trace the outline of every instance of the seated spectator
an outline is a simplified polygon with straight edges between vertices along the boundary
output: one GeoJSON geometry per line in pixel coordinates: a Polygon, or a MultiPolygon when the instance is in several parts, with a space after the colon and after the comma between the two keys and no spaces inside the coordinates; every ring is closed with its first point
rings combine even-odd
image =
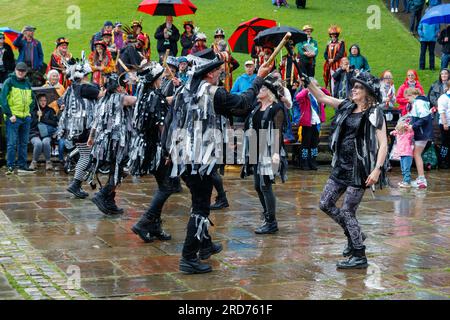
{"type": "MultiPolygon", "coordinates": [[[[44,87],[54,87],[56,90],[60,98],[63,95],[66,90],[60,83],[59,80],[60,79],[59,74],[57,70],[52,69],[48,72],[47,77],[48,79],[44,87]]],[[[52,101],[49,105],[55,112],[56,115],[60,112],[60,108],[58,105],[57,101],[52,101]]]]}
{"type": "Polygon", "coordinates": [[[197,33],[195,36],[195,42],[192,48],[191,49],[190,53],[193,54],[204,50],[207,49],[206,42],[207,38],[205,34],[203,33],[197,33]]]}
{"type": "MultiPolygon", "coordinates": [[[[380,89],[382,96],[382,104],[385,109],[393,109],[394,105],[396,101],[395,94],[396,93],[392,74],[390,70],[384,70],[379,79],[383,81],[382,82],[380,88],[380,89]]],[[[386,119],[389,121],[391,120],[386,119]]]]}
{"type": "Polygon", "coordinates": [[[334,80],[333,96],[339,99],[343,99],[350,98],[352,87],[350,80],[355,74],[355,72],[350,65],[348,58],[345,57],[341,59],[340,66],[333,74],[332,77],[334,80]]]}
{"type": "Polygon", "coordinates": [[[409,102],[409,101],[404,95],[406,89],[411,88],[417,88],[420,92],[422,96],[424,93],[423,87],[421,85],[416,70],[411,69],[407,71],[407,76],[404,83],[399,87],[398,93],[396,99],[396,100],[399,105],[399,109],[401,112],[402,116],[406,115],[408,111],[406,107],[409,102]]]}
{"type": "Polygon", "coordinates": [[[438,106],[439,120],[439,124],[441,136],[441,148],[439,156],[439,168],[444,169],[450,168],[450,155],[449,151],[450,145],[450,132],[449,128],[450,124],[450,81],[448,79],[446,89],[446,94],[442,94],[438,100],[437,104],[438,106]]]}
{"type": "Polygon", "coordinates": [[[450,78],[450,70],[446,68],[445,68],[440,71],[439,79],[432,84],[428,93],[428,98],[430,102],[431,107],[433,108],[437,108],[438,106],[438,100],[440,96],[446,92],[447,88],[447,82],[450,78]]]}
{"type": "MultiPolygon", "coordinates": [[[[319,104],[315,97],[310,93],[308,89],[304,89],[295,97],[300,107],[300,113],[301,115],[299,125],[301,128],[302,144],[300,158],[300,170],[317,170],[316,158],[318,154],[318,149],[321,123],[326,121],[325,106],[323,103],[319,104]]],[[[320,88],[326,95],[330,95],[329,91],[325,88],[320,88]]],[[[313,80],[318,85],[317,80],[313,80]]]]}
{"type": "Polygon", "coordinates": [[[348,57],[350,66],[353,68],[356,73],[363,72],[371,72],[370,67],[366,58],[366,57],[361,55],[360,47],[356,44],[353,44],[350,48],[350,53],[348,57]]]}
{"type": "Polygon", "coordinates": [[[58,124],[58,120],[54,110],[47,105],[47,97],[43,94],[37,96],[38,106],[32,111],[32,119],[30,131],[30,140],[33,146],[33,157],[30,165],[30,169],[35,170],[40,156],[43,152],[46,162],[45,170],[52,170],[53,166],[50,158],[51,156],[51,141],[52,137],[56,132],[58,124]]]}

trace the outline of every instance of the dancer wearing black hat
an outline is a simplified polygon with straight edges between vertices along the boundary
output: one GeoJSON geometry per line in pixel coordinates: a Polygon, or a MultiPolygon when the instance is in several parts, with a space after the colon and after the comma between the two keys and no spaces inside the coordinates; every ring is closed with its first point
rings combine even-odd
{"type": "Polygon", "coordinates": [[[135,131],[132,141],[131,151],[129,165],[129,170],[132,175],[140,175],[151,174],[155,176],[158,188],[154,195],[150,206],[137,223],[132,227],[132,231],[140,237],[144,242],[150,242],[156,239],[163,240],[170,240],[171,236],[162,229],[161,213],[164,205],[168,198],[180,188],[180,183],[179,178],[170,178],[170,167],[167,155],[163,146],[164,140],[163,136],[167,128],[165,120],[169,109],[169,105],[161,90],[162,77],[164,70],[160,63],[152,63],[139,73],[139,83],[137,89],[137,95],[138,99],[133,118],[133,127],[135,131]]]}
{"type": "Polygon", "coordinates": [[[92,148],[92,160],[91,174],[95,175],[99,167],[108,164],[110,169],[108,181],[92,199],[101,212],[107,215],[121,214],[125,211],[117,206],[115,201],[116,189],[121,182],[124,176],[124,168],[127,163],[131,145],[132,127],[132,107],[136,101],[136,97],[130,96],[126,94],[124,81],[121,80],[117,74],[113,74],[106,80],[106,95],[97,103],[95,123],[91,129],[87,145],[92,148]]]}
{"type": "Polygon", "coordinates": [[[239,95],[230,94],[222,87],[217,87],[223,61],[217,58],[209,62],[195,66],[193,75],[185,87],[179,90],[175,97],[170,129],[168,133],[167,146],[173,165],[171,176],[175,177],[181,175],[189,189],[192,197],[192,207],[180,263],[180,271],[187,273],[204,273],[212,271],[212,267],[199,261],[206,259],[222,250],[222,245],[214,244],[208,232],[210,207],[210,202],[213,186],[211,174],[222,155],[218,148],[222,146],[223,141],[215,135],[221,131],[219,117],[223,115],[240,115],[248,113],[270,67],[264,65],[260,69],[252,87],[247,91],[239,95]],[[201,135],[201,140],[195,138],[201,135]]]}
{"type": "Polygon", "coordinates": [[[349,243],[342,254],[349,259],[337,263],[337,268],[345,269],[358,268],[367,268],[368,265],[363,242],[366,236],[361,231],[356,215],[356,211],[364,195],[366,188],[371,187],[374,191],[376,183],[380,188],[387,185],[386,171],[387,167],[387,143],[386,124],[381,103],[380,80],[366,72],[362,72],[350,80],[353,86],[351,99],[340,100],[326,95],[304,74],[303,79],[309,90],[319,102],[332,106],[336,109],[336,117],[332,134],[331,147],[333,152],[332,169],[331,175],[324,188],[320,201],[320,208],[342,227],[349,243]],[[341,208],[336,207],[336,202],[345,193],[344,200],[341,208]]]}

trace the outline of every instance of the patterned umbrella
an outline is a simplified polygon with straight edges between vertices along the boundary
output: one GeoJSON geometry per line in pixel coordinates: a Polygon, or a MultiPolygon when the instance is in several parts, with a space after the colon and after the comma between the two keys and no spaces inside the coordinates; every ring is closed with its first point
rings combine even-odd
{"type": "Polygon", "coordinates": [[[18,36],[20,32],[14,30],[9,28],[10,27],[0,27],[0,32],[3,32],[5,36],[5,42],[9,44],[10,45],[12,49],[17,49],[13,44],[13,42],[18,36]]]}
{"type": "Polygon", "coordinates": [[[233,52],[250,53],[252,49],[254,43],[254,39],[258,34],[260,32],[269,28],[276,26],[276,21],[256,17],[248,21],[241,23],[235,31],[230,37],[228,41],[233,52]]]}
{"type": "Polygon", "coordinates": [[[137,10],[146,13],[153,16],[178,16],[194,14],[198,8],[188,0],[145,0],[141,2],[137,10]]]}

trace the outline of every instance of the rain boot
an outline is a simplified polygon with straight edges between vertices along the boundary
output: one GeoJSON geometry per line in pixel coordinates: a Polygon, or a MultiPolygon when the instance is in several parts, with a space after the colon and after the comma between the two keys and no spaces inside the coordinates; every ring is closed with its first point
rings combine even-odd
{"type": "Polygon", "coordinates": [[[108,204],[108,198],[110,195],[112,191],[112,189],[110,185],[106,185],[98,192],[96,193],[92,199],[92,202],[97,206],[99,210],[103,212],[104,214],[109,215],[115,214],[114,212],[110,210],[110,208],[108,204]]]}
{"type": "Polygon", "coordinates": [[[214,204],[210,206],[210,210],[220,210],[220,209],[229,207],[229,204],[226,195],[225,191],[222,195],[218,195],[214,204]]]}
{"type": "Polygon", "coordinates": [[[82,181],[76,179],[75,178],[66,190],[74,195],[76,198],[83,199],[89,196],[90,195],[81,188],[82,182],[82,181]]]}
{"type": "Polygon", "coordinates": [[[162,222],[160,218],[152,216],[147,216],[144,214],[138,222],[132,227],[132,231],[136,234],[145,242],[151,242],[158,239],[162,241],[171,240],[171,235],[165,232],[162,228],[162,222]]]}
{"type": "Polygon", "coordinates": [[[115,200],[115,198],[116,192],[111,192],[107,197],[106,202],[106,206],[111,213],[114,214],[122,214],[124,213],[124,209],[117,207],[115,200]]]}
{"type": "Polygon", "coordinates": [[[199,252],[199,257],[201,260],[205,260],[209,258],[211,255],[216,254],[222,251],[223,247],[220,243],[215,243],[211,241],[211,239],[208,240],[210,241],[205,241],[204,239],[205,244],[202,243],[202,247],[199,252]]]}
{"type": "Polygon", "coordinates": [[[273,213],[267,213],[266,211],[265,216],[265,220],[263,224],[258,228],[253,231],[257,234],[272,234],[278,231],[278,227],[277,222],[275,218],[275,214],[273,213]]]}
{"type": "Polygon", "coordinates": [[[187,259],[189,258],[182,257],[179,264],[179,270],[184,273],[189,274],[198,274],[211,272],[212,270],[211,266],[207,264],[201,262],[199,258],[198,257],[191,259],[187,259]]]}
{"type": "Polygon", "coordinates": [[[314,149],[309,149],[308,156],[308,163],[311,170],[315,170],[319,169],[317,167],[316,156],[317,158],[317,148],[312,148],[314,149]]]}
{"type": "Polygon", "coordinates": [[[339,262],[336,265],[338,269],[363,269],[368,267],[368,262],[365,253],[365,248],[363,245],[363,248],[359,249],[353,249],[353,253],[351,257],[347,260],[339,262]]]}
{"type": "Polygon", "coordinates": [[[300,157],[299,161],[300,165],[299,166],[300,170],[311,170],[310,165],[309,167],[308,156],[308,149],[304,148],[301,148],[300,157]]]}

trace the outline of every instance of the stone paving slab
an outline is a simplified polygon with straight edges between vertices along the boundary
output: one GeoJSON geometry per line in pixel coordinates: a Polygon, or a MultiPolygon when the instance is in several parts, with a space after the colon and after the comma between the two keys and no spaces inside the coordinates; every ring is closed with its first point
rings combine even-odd
{"type": "MultiPolygon", "coordinates": [[[[37,174],[24,176],[6,176],[6,185],[0,186],[0,299],[132,299],[143,300],[166,299],[317,299],[450,299],[450,187],[450,171],[433,171],[428,173],[429,188],[425,191],[390,188],[374,193],[366,192],[357,214],[363,230],[368,236],[366,242],[369,265],[368,270],[337,271],[334,263],[342,259],[341,253],[346,241],[340,228],[318,209],[318,202],[330,169],[324,165],[316,172],[290,170],[288,183],[273,186],[277,197],[277,216],[280,231],[274,235],[256,236],[253,231],[260,223],[259,217],[261,208],[253,187],[252,179],[241,180],[237,171],[227,171],[224,181],[230,203],[230,208],[210,213],[215,226],[210,229],[213,240],[223,243],[224,251],[208,260],[215,271],[202,275],[184,275],[177,270],[185,235],[190,203],[190,194],[183,184],[183,192],[172,196],[163,209],[163,226],[173,237],[172,241],[144,243],[129,230],[148,206],[157,185],[152,177],[127,178],[118,191],[117,203],[125,209],[125,215],[117,217],[104,217],[91,201],[75,199],[64,191],[71,177],[58,172],[48,176],[41,170],[37,174]],[[73,288],[74,276],[78,271],[80,288],[73,288]]],[[[397,167],[389,176],[394,187],[402,179],[397,167]]],[[[87,190],[92,196],[95,191],[87,190]]]]}

